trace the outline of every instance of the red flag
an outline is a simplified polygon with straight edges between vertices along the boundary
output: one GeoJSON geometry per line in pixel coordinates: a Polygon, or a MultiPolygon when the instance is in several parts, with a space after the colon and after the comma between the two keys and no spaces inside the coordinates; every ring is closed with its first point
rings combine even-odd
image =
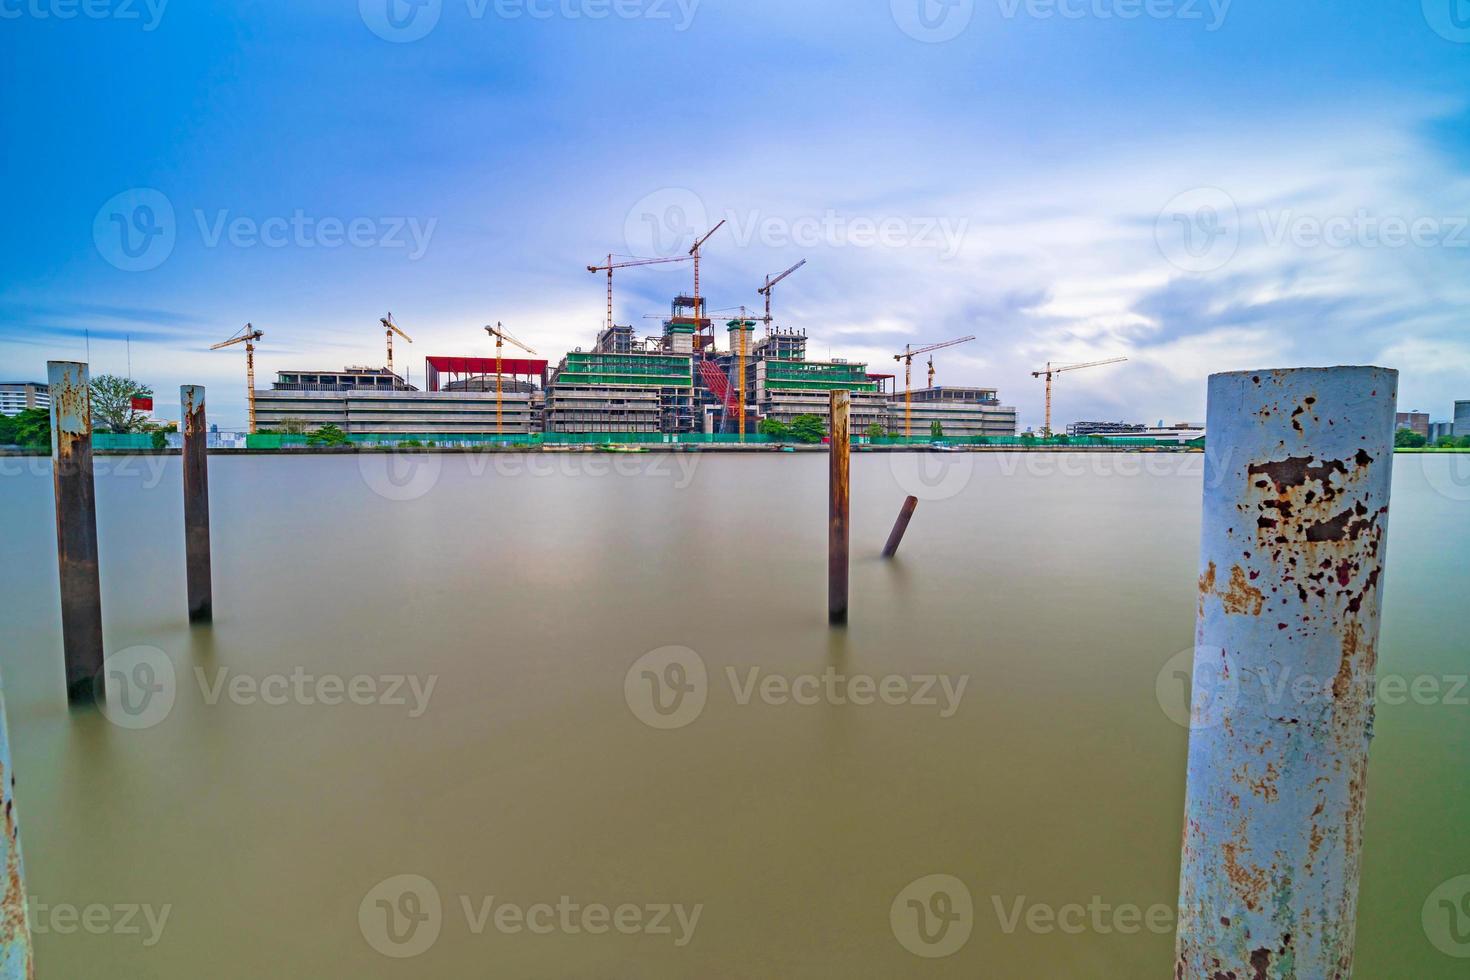
{"type": "Polygon", "coordinates": [[[154,401],[152,397],[140,397],[131,398],[131,408],[136,411],[152,411],[154,406],[154,401]]]}

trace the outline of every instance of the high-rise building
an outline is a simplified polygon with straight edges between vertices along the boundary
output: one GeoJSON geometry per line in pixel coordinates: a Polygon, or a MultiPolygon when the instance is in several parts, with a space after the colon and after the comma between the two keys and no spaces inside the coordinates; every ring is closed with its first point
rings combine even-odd
{"type": "Polygon", "coordinates": [[[1457,400],[1454,404],[1454,411],[1453,434],[1457,437],[1470,436],[1470,400],[1457,400]]]}
{"type": "Polygon", "coordinates": [[[45,383],[16,383],[0,383],[0,414],[11,416],[28,409],[37,408],[50,408],[49,386],[45,383]]]}

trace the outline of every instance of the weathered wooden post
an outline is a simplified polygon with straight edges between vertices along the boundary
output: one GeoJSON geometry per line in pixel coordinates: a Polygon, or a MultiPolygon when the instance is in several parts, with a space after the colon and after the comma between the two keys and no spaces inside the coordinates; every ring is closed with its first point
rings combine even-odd
{"type": "Polygon", "coordinates": [[[1221,976],[1345,980],[1352,972],[1368,760],[1393,453],[1397,372],[1372,366],[1220,374],[1210,377],[1199,604],[1175,976],[1189,979],[1221,976]]]}
{"type": "Polygon", "coordinates": [[[918,498],[914,496],[908,496],[902,507],[881,555],[885,558],[890,558],[895,555],[902,541],[918,503],[918,498]]]}
{"type": "Polygon", "coordinates": [[[850,427],[849,423],[850,393],[846,390],[830,391],[829,521],[829,623],[844,624],[847,620],[849,584],[849,542],[850,534],[849,509],[850,427]]]}
{"type": "Polygon", "coordinates": [[[32,980],[34,972],[31,936],[28,918],[23,856],[14,797],[14,780],[3,691],[0,689],[0,799],[3,803],[0,854],[5,873],[4,892],[0,907],[0,980],[32,980]]]}
{"type": "Polygon", "coordinates": [[[91,435],[91,424],[87,364],[52,360],[48,365],[53,463],[64,654],[68,697],[72,702],[94,701],[94,681],[103,665],[103,642],[91,435]]]}
{"type": "Polygon", "coordinates": [[[209,621],[212,617],[212,596],[208,481],[207,430],[204,386],[184,385],[181,389],[183,440],[182,456],[188,609],[190,621],[209,621]]]}

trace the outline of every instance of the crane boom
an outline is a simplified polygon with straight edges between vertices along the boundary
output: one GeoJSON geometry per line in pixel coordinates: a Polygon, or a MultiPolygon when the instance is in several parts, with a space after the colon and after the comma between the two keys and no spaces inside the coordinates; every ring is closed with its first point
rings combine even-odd
{"type": "Polygon", "coordinates": [[[1113,364],[1128,361],[1127,357],[1121,356],[1102,360],[1073,364],[1055,366],[1049,361],[1044,370],[1031,372],[1033,378],[1045,378],[1045,417],[1043,433],[1048,439],[1052,434],[1051,422],[1054,376],[1060,373],[1113,364]]]}
{"type": "Polygon", "coordinates": [[[911,371],[914,356],[954,346],[976,340],[974,335],[963,337],[915,348],[911,345],[906,345],[905,351],[894,355],[894,359],[905,363],[905,438],[911,437],[911,371]]]}
{"type": "Polygon", "coordinates": [[[380,318],[380,323],[385,329],[387,348],[387,369],[390,375],[394,373],[393,366],[393,335],[396,333],[412,344],[412,338],[399,328],[393,320],[393,316],[390,311],[386,317],[380,318]]]}
{"type": "Polygon", "coordinates": [[[697,330],[704,317],[702,302],[700,296],[700,258],[702,246],[725,224],[727,219],[721,219],[718,223],[694,243],[687,254],[693,258],[694,282],[693,296],[696,325],[697,330]]]}
{"type": "Polygon", "coordinates": [[[765,312],[764,321],[769,329],[772,320],[771,307],[771,296],[773,287],[807,264],[807,259],[803,259],[775,277],[767,276],[764,286],[758,288],[757,292],[765,297],[765,312]]]}
{"type": "Polygon", "coordinates": [[[607,315],[606,328],[611,329],[613,325],[613,270],[668,263],[689,261],[692,257],[687,255],[657,258],[644,258],[632,257],[624,261],[614,261],[616,256],[609,253],[603,265],[588,265],[587,269],[590,273],[607,272],[607,315]]]}

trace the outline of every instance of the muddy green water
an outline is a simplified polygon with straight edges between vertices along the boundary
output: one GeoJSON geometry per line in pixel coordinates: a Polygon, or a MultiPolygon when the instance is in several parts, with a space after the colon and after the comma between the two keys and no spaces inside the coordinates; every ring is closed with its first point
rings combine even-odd
{"type": "MultiPolygon", "coordinates": [[[[2,459],[4,675],[41,978],[1168,977],[1173,922],[1148,918],[1175,903],[1187,733],[1180,724],[1194,623],[1201,456],[854,456],[852,616],[846,633],[825,627],[825,456],[415,456],[412,471],[389,473],[384,457],[212,458],[216,623],[191,630],[185,619],[178,460],[99,458],[98,500],[107,645],[130,698],[111,713],[69,711],[63,698],[51,483],[46,461],[2,459]],[[950,875],[952,955],[929,959],[907,898],[933,891],[931,875],[950,875]],[[906,492],[925,495],[897,563],[875,559],[906,492]]],[[[1470,693],[1453,681],[1466,675],[1468,458],[1400,456],[1394,480],[1380,674],[1439,680],[1438,695],[1380,704],[1371,772],[1357,977],[1464,978],[1468,964],[1435,947],[1422,921],[1431,892],[1470,869],[1470,693]]]]}

